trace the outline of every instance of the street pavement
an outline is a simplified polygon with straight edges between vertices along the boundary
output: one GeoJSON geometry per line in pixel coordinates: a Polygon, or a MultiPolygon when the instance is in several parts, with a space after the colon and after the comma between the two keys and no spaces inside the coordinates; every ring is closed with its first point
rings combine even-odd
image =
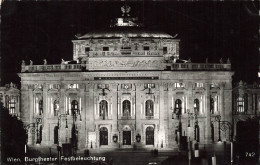
{"type": "MultiPolygon", "coordinates": [[[[200,147],[200,158],[194,158],[194,153],[192,153],[192,157],[189,162],[187,151],[181,151],[181,153],[178,149],[172,150],[163,150],[159,149],[158,154],[152,152],[151,153],[152,149],[147,150],[141,149],[134,150],[132,149],[95,149],[83,150],[77,151],[77,156],[86,157],[89,155],[91,157],[101,157],[105,158],[105,161],[63,161],[59,164],[64,164],[82,165],[80,164],[89,165],[87,164],[94,165],[98,164],[111,165],[150,165],[156,165],[154,164],[161,165],[212,165],[211,159],[215,154],[217,165],[260,165],[259,163],[243,162],[234,156],[234,163],[232,164],[230,162],[230,146],[226,144],[226,148],[224,150],[224,145],[213,145],[200,147]]],[[[58,157],[56,148],[49,148],[38,146],[34,147],[29,147],[28,157],[39,157],[37,156],[46,157],[58,157]]],[[[37,162],[37,164],[50,164],[54,165],[59,163],[56,162],[37,162]]],[[[34,162],[30,164],[35,164],[34,162]]],[[[27,163],[28,165],[31,163],[27,163]]]]}

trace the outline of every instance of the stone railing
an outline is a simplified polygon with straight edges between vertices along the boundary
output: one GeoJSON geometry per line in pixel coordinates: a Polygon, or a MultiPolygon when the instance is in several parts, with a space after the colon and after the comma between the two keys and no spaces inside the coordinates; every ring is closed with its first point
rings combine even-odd
{"type": "Polygon", "coordinates": [[[60,72],[65,71],[81,71],[85,69],[88,69],[88,65],[86,64],[59,64],[57,65],[25,65],[21,67],[21,72],[52,72],[56,71],[60,72]]]}
{"type": "MultiPolygon", "coordinates": [[[[88,64],[55,64],[53,65],[22,65],[21,70],[22,74],[24,72],[59,72],[78,71],[82,71],[90,69],[88,64]]],[[[192,63],[176,63],[172,64],[166,63],[164,64],[168,66],[171,65],[171,70],[203,70],[207,71],[212,70],[231,70],[231,64],[212,64],[192,63]]],[[[94,70],[95,70],[95,68],[91,69],[94,70]]]]}
{"type": "Polygon", "coordinates": [[[171,70],[208,70],[206,71],[211,70],[231,70],[231,64],[221,64],[205,63],[173,63],[175,64],[171,64],[171,70]]]}

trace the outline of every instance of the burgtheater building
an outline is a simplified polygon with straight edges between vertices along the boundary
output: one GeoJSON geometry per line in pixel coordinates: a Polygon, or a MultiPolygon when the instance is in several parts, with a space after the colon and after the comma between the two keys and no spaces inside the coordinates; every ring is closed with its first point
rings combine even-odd
{"type": "MultiPolygon", "coordinates": [[[[232,74],[230,61],[215,63],[193,63],[189,60],[185,61],[179,58],[179,46],[180,40],[177,35],[171,35],[161,32],[144,30],[138,20],[129,16],[130,7],[124,6],[122,10],[124,16],[113,21],[110,27],[103,31],[94,31],[78,37],[73,42],[73,61],[69,62],[62,60],[60,64],[48,64],[45,59],[43,65],[33,65],[32,60],[29,65],[23,62],[21,73],[19,73],[21,80],[20,118],[26,125],[32,123],[38,128],[36,132],[29,131],[28,144],[39,144],[45,146],[59,145],[65,143],[71,143],[79,148],[175,148],[179,146],[183,138],[203,144],[210,144],[218,138],[215,116],[220,115],[222,120],[231,121],[232,115],[232,74]]],[[[228,135],[222,133],[220,138],[229,140],[228,135]]]]}

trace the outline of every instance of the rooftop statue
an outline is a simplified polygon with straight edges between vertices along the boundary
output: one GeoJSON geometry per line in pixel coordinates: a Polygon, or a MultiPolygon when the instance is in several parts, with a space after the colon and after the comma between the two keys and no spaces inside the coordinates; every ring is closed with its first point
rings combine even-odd
{"type": "Polygon", "coordinates": [[[26,61],[22,60],[22,64],[20,65],[25,66],[25,62],[26,61]]]}
{"type": "Polygon", "coordinates": [[[45,66],[46,64],[47,66],[47,60],[45,59],[43,61],[45,66]]]}
{"type": "Polygon", "coordinates": [[[229,57],[227,60],[227,64],[231,64],[229,57]]]}
{"type": "Polygon", "coordinates": [[[221,57],[219,62],[222,64],[223,64],[223,59],[221,57]]]}
{"type": "Polygon", "coordinates": [[[61,59],[61,64],[65,64],[65,63],[64,59],[61,59]]]}
{"type": "Polygon", "coordinates": [[[30,65],[33,65],[33,61],[31,59],[30,61],[30,65]]]}

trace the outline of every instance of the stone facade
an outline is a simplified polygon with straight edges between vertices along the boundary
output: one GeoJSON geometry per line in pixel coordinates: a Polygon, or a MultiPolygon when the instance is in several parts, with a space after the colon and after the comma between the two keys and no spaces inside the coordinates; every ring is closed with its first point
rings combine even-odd
{"type": "MultiPolygon", "coordinates": [[[[170,148],[175,148],[180,145],[182,137],[205,144],[211,144],[218,135],[211,130],[217,129],[217,124],[214,116],[221,115],[223,120],[232,121],[232,77],[231,64],[221,62],[216,64],[206,63],[194,63],[179,59],[179,44],[180,40],[173,36],[160,32],[152,32],[139,29],[139,25],[132,22],[136,19],[122,18],[123,24],[119,22],[106,31],[86,34],[73,41],[73,62],[67,62],[62,59],[61,64],[49,65],[45,59],[44,65],[22,64],[22,71],[18,74],[21,78],[21,119],[27,124],[42,120],[37,124],[41,133],[37,134],[33,133],[29,135],[28,144],[38,143],[48,146],[71,142],[79,148],[170,148]]],[[[228,140],[227,135],[222,134],[222,138],[228,140]]]]}
{"type": "Polygon", "coordinates": [[[18,89],[17,88],[15,84],[11,83],[4,86],[5,87],[0,87],[0,103],[1,101],[4,107],[9,109],[9,113],[12,115],[18,116],[19,118],[20,114],[20,90],[18,89]]]}

